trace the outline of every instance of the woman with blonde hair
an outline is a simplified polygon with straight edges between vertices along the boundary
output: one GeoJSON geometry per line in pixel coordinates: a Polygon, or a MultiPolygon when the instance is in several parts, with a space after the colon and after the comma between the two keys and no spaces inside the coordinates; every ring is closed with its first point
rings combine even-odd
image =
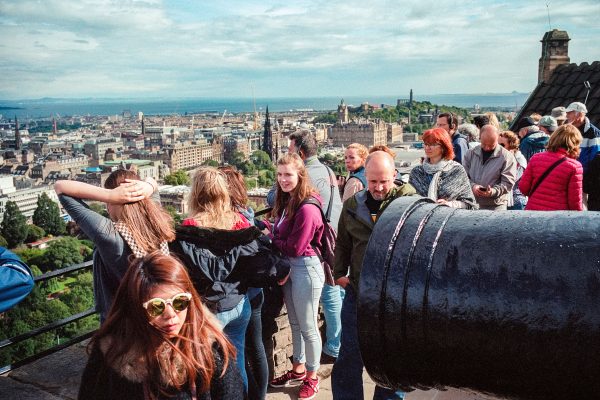
{"type": "Polygon", "coordinates": [[[494,126],[499,130],[501,129],[501,127],[498,119],[495,113],[491,112],[487,112],[484,114],[488,119],[488,124],[494,126]]]}
{"type": "Polygon", "coordinates": [[[342,202],[351,197],[356,193],[362,190],[366,187],[365,169],[364,164],[369,153],[367,147],[358,143],[353,143],[348,145],[344,153],[344,159],[346,168],[349,174],[343,186],[342,197],[342,202]]]}
{"type": "MultiPolygon", "coordinates": [[[[249,287],[246,294],[251,306],[251,314],[245,336],[245,345],[246,371],[248,379],[248,396],[250,400],[261,400],[265,399],[268,385],[268,378],[269,372],[266,352],[262,338],[262,306],[264,302],[264,296],[263,289],[259,287],[249,287]]],[[[248,197],[243,176],[234,166],[219,167],[219,171],[223,173],[227,180],[233,210],[242,214],[251,224],[256,225],[254,214],[254,210],[248,206],[248,197]]]]}
{"type": "Polygon", "coordinates": [[[312,186],[305,166],[301,158],[296,154],[287,154],[277,161],[277,190],[273,212],[275,219],[272,235],[274,246],[290,259],[291,267],[289,276],[283,287],[284,299],[292,332],[293,352],[292,369],[269,383],[273,387],[283,387],[300,385],[299,399],[312,399],[319,389],[318,373],[322,344],[317,323],[319,301],[325,280],[323,268],[312,243],[318,243],[324,231],[320,197],[312,186]]]}
{"type": "Polygon", "coordinates": [[[78,398],[84,400],[123,399],[242,399],[244,395],[242,381],[232,361],[236,351],[222,332],[218,321],[202,303],[200,296],[195,289],[184,266],[174,258],[155,251],[142,258],[136,259],[128,269],[118,290],[106,321],[92,339],[88,347],[90,355],[81,380],[78,398]]]}
{"type": "Polygon", "coordinates": [[[181,226],[176,229],[177,240],[172,244],[172,250],[178,255],[189,270],[196,289],[202,295],[207,306],[222,324],[224,332],[237,350],[237,364],[247,392],[248,386],[244,357],[245,334],[251,314],[250,303],[246,295],[245,272],[245,265],[239,258],[256,255],[259,251],[258,239],[263,233],[256,227],[251,225],[238,211],[233,209],[226,177],[222,172],[212,167],[200,167],[193,177],[192,188],[188,202],[190,217],[184,220],[181,226]]]}
{"type": "Polygon", "coordinates": [[[523,194],[529,197],[525,210],[539,210],[543,211],[562,210],[583,210],[582,201],[582,191],[583,169],[581,164],[577,159],[580,152],[580,145],[583,139],[578,129],[572,125],[562,125],[550,137],[547,147],[547,151],[535,154],[530,159],[519,184],[519,188],[523,194]]]}
{"type": "Polygon", "coordinates": [[[100,315],[101,323],[105,318],[113,300],[114,295],[127,269],[131,257],[141,257],[158,249],[168,255],[168,243],[175,238],[172,218],[157,203],[156,183],[151,178],[142,182],[135,173],[129,170],[117,170],[110,174],[102,188],[81,182],[62,180],[56,182],[54,188],[63,207],[86,235],[95,245],[93,260],[93,279],[96,308],[100,315]],[[82,199],[105,202],[110,218],[105,217],[91,210],[82,199]],[[156,192],[154,199],[148,198],[156,192]]]}

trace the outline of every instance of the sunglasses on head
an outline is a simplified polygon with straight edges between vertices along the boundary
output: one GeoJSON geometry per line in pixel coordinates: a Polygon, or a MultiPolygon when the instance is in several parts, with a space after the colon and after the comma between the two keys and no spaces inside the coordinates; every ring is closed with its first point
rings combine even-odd
{"type": "Polygon", "coordinates": [[[145,309],[150,317],[157,317],[161,315],[166,311],[167,305],[171,305],[175,312],[179,312],[183,311],[188,308],[192,298],[192,294],[185,292],[174,295],[171,299],[153,298],[143,303],[142,305],[145,309]]]}

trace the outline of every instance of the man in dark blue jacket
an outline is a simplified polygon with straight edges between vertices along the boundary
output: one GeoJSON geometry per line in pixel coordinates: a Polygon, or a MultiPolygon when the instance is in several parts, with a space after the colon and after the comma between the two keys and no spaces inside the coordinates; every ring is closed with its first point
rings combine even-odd
{"type": "Polygon", "coordinates": [[[462,164],[463,158],[467,151],[469,150],[467,138],[459,133],[457,130],[458,126],[458,117],[452,113],[443,113],[438,116],[436,126],[438,128],[444,129],[450,136],[452,143],[455,156],[454,161],[462,164]]]}

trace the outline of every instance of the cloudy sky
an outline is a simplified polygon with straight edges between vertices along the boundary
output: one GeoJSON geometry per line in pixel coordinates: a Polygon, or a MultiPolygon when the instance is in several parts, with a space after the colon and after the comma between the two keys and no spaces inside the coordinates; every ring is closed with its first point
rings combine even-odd
{"type": "Polygon", "coordinates": [[[569,53],[572,63],[600,60],[600,4],[598,0],[545,1],[541,0],[521,1],[418,0],[410,1],[362,0],[229,1],[173,0],[0,0],[0,99],[22,99],[47,97],[249,97],[254,90],[256,97],[294,97],[404,94],[410,89],[426,94],[530,92],[537,82],[537,68],[541,50],[540,40],[549,27],[546,4],[550,6],[551,27],[567,30],[571,38],[569,53]]]}

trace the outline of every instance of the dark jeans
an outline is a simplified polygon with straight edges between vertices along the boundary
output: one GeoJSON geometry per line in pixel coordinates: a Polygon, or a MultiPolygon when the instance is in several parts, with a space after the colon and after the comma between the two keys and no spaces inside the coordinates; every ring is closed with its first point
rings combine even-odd
{"type": "MultiPolygon", "coordinates": [[[[333,399],[338,400],[357,400],[364,399],[364,394],[362,374],[364,365],[361,356],[358,339],[357,320],[357,297],[353,288],[348,284],[342,306],[341,315],[342,332],[341,335],[341,345],[338,357],[334,365],[332,373],[332,385],[333,399]]],[[[373,398],[375,400],[381,400],[404,399],[404,393],[400,391],[395,391],[381,387],[376,386],[373,398]]]]}
{"type": "Polygon", "coordinates": [[[249,400],[264,400],[266,396],[269,374],[267,359],[262,336],[262,330],[261,311],[264,300],[264,295],[262,289],[260,292],[250,299],[251,311],[251,317],[246,332],[246,345],[245,349],[246,359],[246,372],[248,377],[249,395],[249,400]]]}

